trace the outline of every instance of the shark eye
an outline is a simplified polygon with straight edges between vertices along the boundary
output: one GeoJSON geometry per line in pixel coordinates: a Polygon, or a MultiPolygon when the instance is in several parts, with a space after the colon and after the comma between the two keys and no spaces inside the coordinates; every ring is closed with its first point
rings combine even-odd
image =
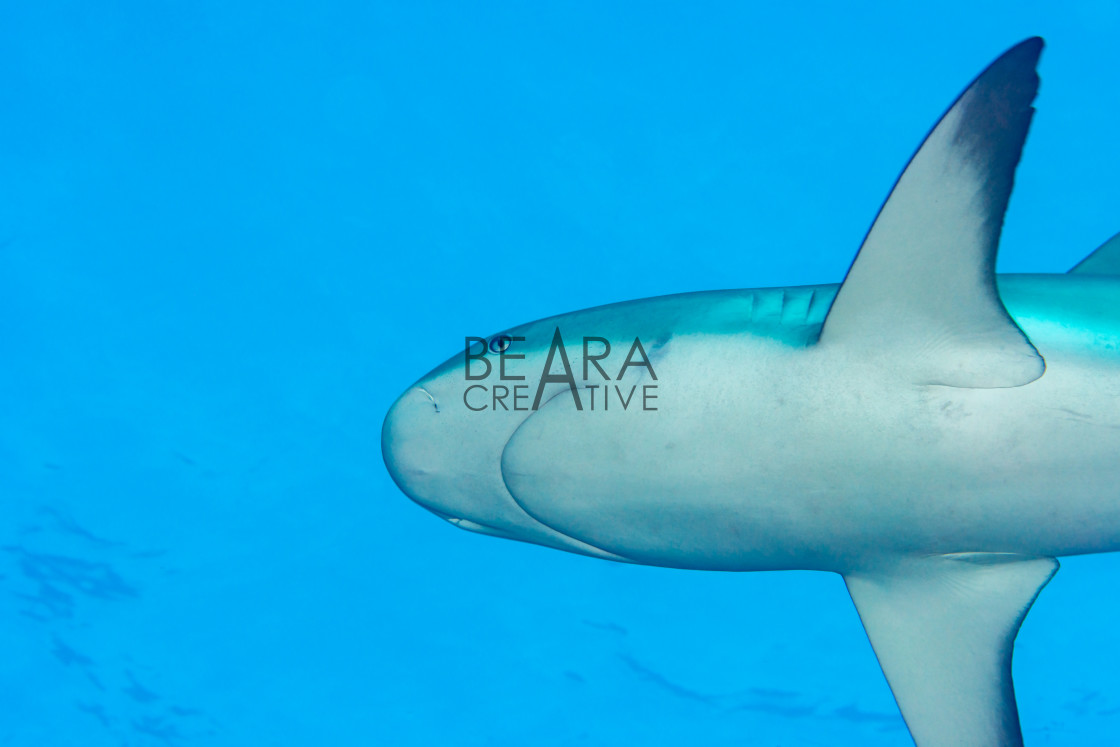
{"type": "Polygon", "coordinates": [[[507,350],[511,343],[511,337],[504,335],[497,335],[489,340],[489,348],[493,353],[498,354],[507,350]]]}

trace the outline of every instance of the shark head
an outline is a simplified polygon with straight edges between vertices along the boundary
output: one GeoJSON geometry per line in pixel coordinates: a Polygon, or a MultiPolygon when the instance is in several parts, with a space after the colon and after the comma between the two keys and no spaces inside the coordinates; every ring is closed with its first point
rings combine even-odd
{"type": "MultiPolygon", "coordinates": [[[[516,329],[476,341],[423,377],[398,398],[387,414],[382,428],[382,452],[385,463],[396,485],[412,500],[455,525],[475,532],[531,540],[540,532],[510,498],[498,466],[505,443],[529,413],[511,408],[493,407],[492,382],[466,378],[486,371],[493,375],[501,367],[503,354],[524,355],[526,359],[513,359],[520,363],[540,356],[538,341],[517,340],[517,351],[511,338],[526,336],[516,329]]],[[[505,362],[506,376],[515,375],[509,358],[505,362]]]]}
{"type": "MultiPolygon", "coordinates": [[[[486,337],[466,337],[464,348],[407,389],[390,408],[382,427],[382,455],[393,481],[413,501],[457,527],[482,534],[523,541],[601,558],[622,559],[557,531],[534,519],[518,505],[505,483],[501,465],[506,445],[524,422],[544,403],[561,393],[575,397],[584,357],[584,339],[572,335],[573,345],[564,342],[559,329],[579,322],[579,312],[528,324],[486,337]]],[[[602,351],[593,341],[586,350],[599,362],[602,351]]]]}

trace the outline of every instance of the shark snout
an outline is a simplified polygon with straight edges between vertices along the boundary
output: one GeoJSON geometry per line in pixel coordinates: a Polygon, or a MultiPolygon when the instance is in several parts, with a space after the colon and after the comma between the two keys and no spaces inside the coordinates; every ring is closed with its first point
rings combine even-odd
{"type": "Polygon", "coordinates": [[[532,542],[594,556],[619,560],[623,558],[569,537],[541,524],[523,511],[509,493],[501,469],[502,452],[521,421],[512,418],[523,413],[508,412],[510,419],[493,412],[476,412],[463,405],[461,390],[456,389],[453,382],[429,378],[405,392],[390,408],[382,426],[382,452],[384,461],[394,482],[412,501],[458,528],[477,533],[532,542]]]}
{"type": "Polygon", "coordinates": [[[392,406],[387,414],[382,427],[382,455],[391,477],[401,490],[414,500],[419,500],[424,484],[438,464],[439,455],[435,453],[437,443],[436,432],[440,415],[438,401],[422,386],[415,386],[406,391],[392,406]]]}
{"type": "Polygon", "coordinates": [[[440,397],[421,383],[407,390],[392,406],[385,417],[382,429],[382,456],[392,479],[411,500],[460,528],[487,533],[499,532],[489,525],[501,511],[494,509],[507,495],[497,466],[505,436],[490,434],[478,425],[488,421],[466,418],[452,407],[441,410],[440,397]]]}

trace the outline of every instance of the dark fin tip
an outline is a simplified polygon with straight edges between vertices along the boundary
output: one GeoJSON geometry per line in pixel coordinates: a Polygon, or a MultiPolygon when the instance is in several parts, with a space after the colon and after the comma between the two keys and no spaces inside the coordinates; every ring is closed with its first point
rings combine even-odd
{"type": "Polygon", "coordinates": [[[986,192],[992,218],[1001,224],[1014,180],[1014,174],[1034,111],[1032,104],[1039,87],[1039,77],[1035,71],[1044,43],[1041,37],[1032,37],[1010,48],[977,77],[961,97],[965,106],[960,127],[955,134],[955,141],[964,148],[968,159],[974,161],[989,173],[986,192]]]}

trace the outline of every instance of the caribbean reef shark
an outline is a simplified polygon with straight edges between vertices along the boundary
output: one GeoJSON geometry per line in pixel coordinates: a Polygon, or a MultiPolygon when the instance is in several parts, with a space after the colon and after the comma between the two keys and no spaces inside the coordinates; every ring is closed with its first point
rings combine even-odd
{"type": "Polygon", "coordinates": [[[1026,613],[1058,568],[1058,556],[1120,550],[1120,237],[1114,238],[1065,275],[995,275],[997,248],[1017,166],[1032,117],[1042,39],[1032,37],[1007,51],[968,86],[931,131],[899,177],[840,285],[698,292],[620,303],[545,319],[467,342],[463,351],[413,385],[392,405],[382,429],[383,458],[396,484],[414,501],[460,528],[622,562],[691,569],[734,571],[808,569],[841,573],[912,737],[919,746],[1022,744],[1011,673],[1013,643],[1026,613]]]}

